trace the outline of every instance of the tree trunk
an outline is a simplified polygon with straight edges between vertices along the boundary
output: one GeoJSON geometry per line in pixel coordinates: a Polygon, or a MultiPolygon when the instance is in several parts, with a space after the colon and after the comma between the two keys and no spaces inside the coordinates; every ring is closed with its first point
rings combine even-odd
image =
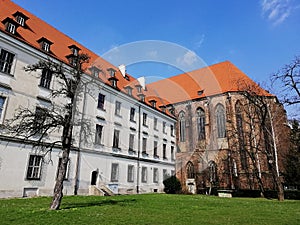
{"type": "Polygon", "coordinates": [[[60,207],[61,202],[63,195],[63,183],[67,169],[69,159],[69,155],[71,147],[72,133],[72,129],[71,120],[72,116],[70,114],[65,116],[65,125],[63,129],[62,142],[62,159],[61,163],[59,167],[58,176],[55,184],[53,198],[50,207],[51,210],[58,210],[60,207]]]}

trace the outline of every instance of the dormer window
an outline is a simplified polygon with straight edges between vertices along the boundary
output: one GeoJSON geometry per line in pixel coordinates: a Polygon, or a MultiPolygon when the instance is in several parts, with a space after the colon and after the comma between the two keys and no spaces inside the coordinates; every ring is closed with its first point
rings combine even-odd
{"type": "Polygon", "coordinates": [[[137,91],[139,93],[141,93],[142,89],[142,86],[140,85],[136,85],[137,91]]]}
{"type": "Polygon", "coordinates": [[[9,33],[15,34],[16,30],[16,26],[12,23],[8,22],[7,25],[6,31],[11,32],[9,33]]]}
{"type": "Polygon", "coordinates": [[[17,23],[23,27],[25,26],[25,24],[26,20],[30,19],[25,15],[22,13],[18,11],[12,15],[14,16],[17,23]]]}
{"type": "Polygon", "coordinates": [[[43,37],[37,41],[39,42],[37,43],[40,43],[40,46],[42,50],[46,52],[50,52],[50,47],[53,43],[45,38],[43,37]]]}
{"type": "Polygon", "coordinates": [[[80,48],[75,45],[71,45],[70,47],[69,45],[69,49],[71,50],[73,56],[78,56],[80,49],[80,48]]]}
{"type": "Polygon", "coordinates": [[[108,79],[111,83],[111,86],[115,88],[117,88],[117,83],[118,79],[115,77],[111,77],[108,79]]]}
{"type": "Polygon", "coordinates": [[[153,108],[156,108],[156,102],[158,101],[154,100],[150,100],[149,102],[153,108]]]}
{"type": "Polygon", "coordinates": [[[6,31],[12,34],[16,34],[17,27],[20,25],[15,21],[12,19],[8,17],[6,19],[2,21],[3,25],[4,23],[6,27],[6,31]]]}
{"type": "Polygon", "coordinates": [[[140,101],[144,102],[145,100],[145,95],[143,94],[138,94],[138,96],[140,99],[140,101]]]}
{"type": "Polygon", "coordinates": [[[127,92],[128,95],[131,96],[132,96],[132,90],[133,88],[129,86],[126,86],[125,88],[127,92]]]}
{"type": "Polygon", "coordinates": [[[115,77],[115,72],[117,71],[112,68],[110,68],[106,70],[109,72],[110,77],[115,77]]]}
{"type": "Polygon", "coordinates": [[[100,69],[94,66],[93,65],[90,69],[92,76],[97,77],[99,77],[100,71],[100,69]]]}

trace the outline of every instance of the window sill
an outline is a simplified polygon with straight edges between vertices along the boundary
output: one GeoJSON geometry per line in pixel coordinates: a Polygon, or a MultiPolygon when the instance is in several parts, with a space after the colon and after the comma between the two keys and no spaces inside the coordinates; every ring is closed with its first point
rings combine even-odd
{"type": "Polygon", "coordinates": [[[121,152],[121,148],[113,147],[112,146],[112,151],[115,152],[121,152]]]}
{"type": "Polygon", "coordinates": [[[46,91],[51,92],[51,89],[46,87],[44,87],[40,85],[38,85],[38,87],[46,91]]]}
{"type": "Polygon", "coordinates": [[[130,120],[130,122],[135,123],[137,122],[134,120],[130,120]]]}
{"type": "Polygon", "coordinates": [[[14,75],[10,73],[5,73],[7,72],[0,71],[0,74],[5,75],[10,77],[14,77],[14,75]]]}
{"type": "Polygon", "coordinates": [[[97,107],[98,110],[106,112],[106,109],[97,107]]]}

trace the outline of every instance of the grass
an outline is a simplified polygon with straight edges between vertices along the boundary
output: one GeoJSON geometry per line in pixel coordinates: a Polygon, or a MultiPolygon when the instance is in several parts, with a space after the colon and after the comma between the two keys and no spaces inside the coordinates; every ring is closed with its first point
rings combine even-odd
{"type": "Polygon", "coordinates": [[[174,224],[253,224],[290,224],[300,224],[300,201],[292,200],[286,200],[282,202],[257,198],[221,198],[212,196],[196,195],[177,195],[155,194],[148,194],[144,195],[134,195],[107,197],[87,196],[76,196],[64,197],[61,206],[61,210],[55,211],[48,210],[51,198],[46,197],[26,199],[0,199],[0,225],[9,224],[84,224],[128,224],[132,225],[137,224],[161,225],[174,224]]]}

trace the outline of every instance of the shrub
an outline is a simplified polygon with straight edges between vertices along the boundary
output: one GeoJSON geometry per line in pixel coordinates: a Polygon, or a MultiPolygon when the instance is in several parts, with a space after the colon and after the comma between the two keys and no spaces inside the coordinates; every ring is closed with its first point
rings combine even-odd
{"type": "Polygon", "coordinates": [[[164,192],[168,194],[176,194],[181,192],[181,185],[180,181],[175,177],[177,176],[172,176],[168,178],[163,181],[164,187],[165,185],[164,190],[164,192]]]}

